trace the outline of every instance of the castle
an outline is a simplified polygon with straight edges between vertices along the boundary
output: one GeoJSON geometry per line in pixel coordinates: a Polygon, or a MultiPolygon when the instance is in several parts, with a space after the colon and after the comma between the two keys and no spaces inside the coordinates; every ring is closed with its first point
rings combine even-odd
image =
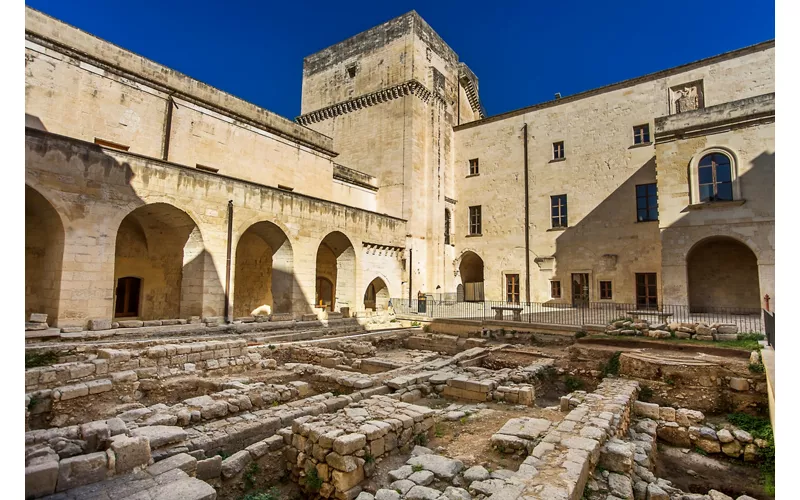
{"type": "Polygon", "coordinates": [[[407,13],[304,59],[301,115],[293,122],[26,7],[25,271],[26,315],[42,312],[61,328],[85,328],[92,320],[167,320],[179,318],[344,313],[385,309],[391,298],[416,298],[418,292],[447,295],[456,301],[536,302],[562,306],[621,301],[642,308],[670,304],[687,305],[696,310],[719,306],[758,311],[766,294],[775,306],[774,277],[774,40],[674,68],[494,116],[487,116],[480,101],[478,78],[416,12],[407,13]]]}

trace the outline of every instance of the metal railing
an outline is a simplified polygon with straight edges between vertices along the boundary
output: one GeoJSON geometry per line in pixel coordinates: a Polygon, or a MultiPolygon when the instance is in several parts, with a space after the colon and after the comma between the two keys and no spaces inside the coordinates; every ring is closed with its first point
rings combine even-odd
{"type": "Polygon", "coordinates": [[[441,299],[430,293],[425,300],[392,299],[392,306],[397,314],[416,316],[426,319],[448,319],[517,321],[534,323],[577,326],[594,325],[606,325],[615,320],[635,316],[649,321],[651,325],[675,323],[735,324],[740,332],[764,333],[764,323],[760,309],[733,307],[705,307],[701,310],[694,310],[686,305],[660,305],[656,308],[645,309],[631,303],[605,302],[589,302],[579,307],[566,303],[559,303],[487,301],[471,302],[441,299]]]}

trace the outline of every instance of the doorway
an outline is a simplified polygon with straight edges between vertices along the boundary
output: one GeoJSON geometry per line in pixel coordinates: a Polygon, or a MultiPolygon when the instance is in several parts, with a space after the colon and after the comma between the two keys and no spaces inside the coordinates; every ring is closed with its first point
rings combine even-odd
{"type": "Polygon", "coordinates": [[[116,292],[115,317],[139,317],[139,308],[141,284],[142,279],[135,277],[121,277],[118,281],[116,292]]]}
{"type": "Polygon", "coordinates": [[[572,273],[572,299],[574,307],[587,307],[590,299],[589,292],[589,273],[572,273]]]}
{"type": "Polygon", "coordinates": [[[636,273],[636,291],[637,309],[654,309],[658,307],[657,302],[657,284],[656,273],[636,273]]]}

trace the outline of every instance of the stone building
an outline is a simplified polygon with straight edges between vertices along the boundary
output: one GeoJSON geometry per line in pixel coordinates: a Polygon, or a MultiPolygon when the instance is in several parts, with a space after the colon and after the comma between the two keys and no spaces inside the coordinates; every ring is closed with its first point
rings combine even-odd
{"type": "Polygon", "coordinates": [[[764,43],[672,69],[488,118],[479,99],[477,77],[416,12],[411,12],[305,58],[301,115],[293,122],[26,7],[26,314],[43,311],[57,327],[86,326],[90,319],[135,318],[146,319],[344,312],[386,308],[390,297],[407,297],[418,292],[453,293],[457,298],[568,303],[606,301],[757,307],[763,294],[774,295],[774,41],[764,43]]]}

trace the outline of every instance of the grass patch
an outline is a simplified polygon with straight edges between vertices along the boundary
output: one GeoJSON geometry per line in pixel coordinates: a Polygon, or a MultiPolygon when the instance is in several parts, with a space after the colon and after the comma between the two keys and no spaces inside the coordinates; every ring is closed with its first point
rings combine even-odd
{"type": "Polygon", "coordinates": [[[423,446],[427,445],[428,441],[428,437],[426,433],[420,433],[414,436],[414,443],[417,445],[423,446]]]}
{"type": "Polygon", "coordinates": [[[257,463],[251,463],[246,469],[243,476],[244,480],[245,489],[248,490],[252,489],[255,484],[258,473],[260,469],[257,463]]]}
{"type": "Polygon", "coordinates": [[[419,327],[421,325],[420,322],[416,321],[412,321],[411,323],[411,327],[419,327]]]}
{"type": "Polygon", "coordinates": [[[374,456],[370,453],[366,453],[364,457],[364,460],[366,464],[370,464],[375,462],[375,460],[374,456]]]}
{"type": "Polygon", "coordinates": [[[585,337],[588,335],[588,332],[582,330],[577,332],[576,332],[574,336],[577,339],[585,337]]]}
{"type": "Polygon", "coordinates": [[[608,362],[603,365],[601,370],[603,378],[609,375],[617,375],[619,372],[619,358],[622,352],[618,351],[611,356],[608,362]]]}
{"type": "Polygon", "coordinates": [[[763,373],[765,372],[765,368],[763,364],[759,363],[750,363],[748,366],[749,371],[753,373],[763,373]]]}
{"type": "Polygon", "coordinates": [[[775,445],[773,431],[769,419],[762,417],[756,417],[742,413],[735,413],[727,415],[728,421],[739,428],[748,432],[755,438],[767,441],[767,447],[758,447],[758,455],[762,462],[760,466],[762,474],[762,479],[765,493],[771,495],[775,495],[775,445]]]}
{"type": "Polygon", "coordinates": [[[53,351],[45,351],[47,352],[36,353],[34,352],[25,354],[25,369],[52,365],[58,363],[58,354],[53,351]]]}
{"type": "Polygon", "coordinates": [[[571,392],[582,389],[584,385],[582,380],[568,375],[565,379],[565,384],[567,391],[571,392]]]}
{"type": "Polygon", "coordinates": [[[435,426],[435,437],[440,438],[444,437],[444,428],[442,424],[438,422],[435,426]]]}

